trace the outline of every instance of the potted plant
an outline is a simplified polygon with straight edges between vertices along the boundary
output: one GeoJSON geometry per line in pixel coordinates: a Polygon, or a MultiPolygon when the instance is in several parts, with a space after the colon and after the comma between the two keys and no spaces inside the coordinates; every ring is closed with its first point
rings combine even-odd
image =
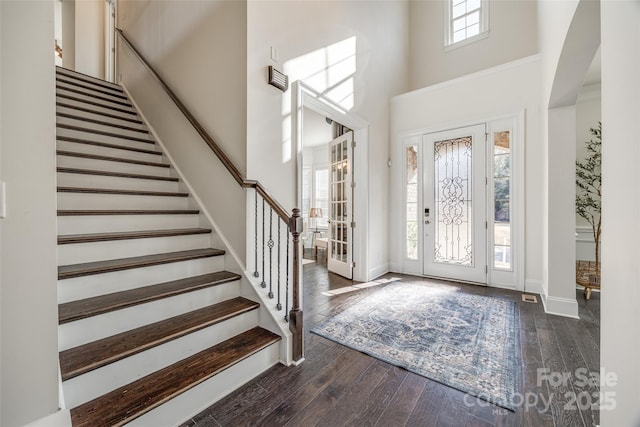
{"type": "Polygon", "coordinates": [[[600,259],[599,249],[601,230],[601,137],[602,126],[599,121],[596,128],[590,128],[590,132],[593,137],[586,143],[586,150],[587,154],[584,161],[576,161],[576,212],[591,225],[595,246],[595,259],[593,263],[585,261],[578,261],[576,274],[577,282],[585,287],[585,295],[589,300],[591,293],[591,288],[600,288],[600,259]]]}

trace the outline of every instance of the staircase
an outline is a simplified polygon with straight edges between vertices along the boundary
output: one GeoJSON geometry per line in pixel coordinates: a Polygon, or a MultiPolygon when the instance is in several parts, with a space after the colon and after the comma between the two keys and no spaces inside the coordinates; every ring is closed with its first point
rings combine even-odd
{"type": "Polygon", "coordinates": [[[57,73],[58,279],[60,366],[65,405],[70,408],[73,426],[113,426],[117,425],[168,426],[182,423],[215,401],[279,361],[281,337],[259,326],[260,304],[240,296],[242,275],[225,270],[225,247],[211,247],[219,240],[123,91],[120,86],[58,67],[57,73]]]}

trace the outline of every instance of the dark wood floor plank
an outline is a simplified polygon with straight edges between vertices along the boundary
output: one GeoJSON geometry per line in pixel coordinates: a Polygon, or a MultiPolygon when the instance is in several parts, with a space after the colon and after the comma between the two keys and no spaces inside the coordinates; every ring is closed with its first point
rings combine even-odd
{"type": "Polygon", "coordinates": [[[363,354],[352,350],[348,349],[339,356],[333,364],[318,374],[295,394],[285,401],[264,417],[255,423],[259,425],[276,425],[281,426],[287,424],[291,419],[295,417],[321,393],[335,381],[344,378],[345,372],[352,374],[360,371],[373,362],[363,354]]]}
{"type": "Polygon", "coordinates": [[[368,398],[360,408],[352,408],[353,412],[351,416],[347,419],[349,425],[366,426],[373,426],[390,404],[392,400],[408,375],[408,371],[397,367],[392,367],[386,373],[379,384],[371,393],[368,398]]]}
{"type": "MultiPolygon", "coordinates": [[[[262,376],[259,384],[269,393],[257,393],[257,397],[250,398],[248,393],[237,395],[237,399],[243,399],[241,404],[232,399],[224,401],[224,406],[239,404],[239,409],[229,412],[221,419],[217,419],[221,426],[256,425],[278,425],[279,418],[270,419],[267,415],[278,407],[284,408],[308,387],[314,389],[315,399],[327,399],[315,409],[311,404],[296,408],[296,420],[308,421],[313,425],[328,425],[324,420],[336,421],[343,407],[349,407],[352,414],[337,425],[364,426],[374,425],[384,413],[396,410],[403,414],[402,403],[394,396],[411,395],[406,380],[410,373],[397,367],[390,368],[372,391],[348,384],[335,392],[343,398],[333,400],[321,393],[328,393],[329,385],[317,394],[317,381],[327,375],[327,369],[338,360],[342,346],[310,333],[312,328],[326,319],[341,312],[384,287],[384,285],[358,290],[350,287],[356,283],[326,272],[325,262],[305,265],[303,271],[304,282],[305,342],[307,346],[306,361],[296,368],[274,367],[273,373],[262,376]],[[367,399],[349,398],[355,389],[368,395],[367,399]],[[328,293],[344,289],[350,292],[332,294],[328,293]],[[310,368],[312,375],[304,372],[310,368]]],[[[425,427],[438,426],[460,426],[559,427],[583,425],[581,415],[562,413],[561,405],[555,405],[553,409],[557,419],[554,424],[552,409],[545,413],[543,403],[549,401],[550,394],[547,382],[537,383],[538,370],[546,366],[565,369],[560,346],[565,345],[555,336],[557,329],[561,327],[576,343],[575,347],[584,360],[600,360],[593,333],[599,334],[599,326],[594,320],[594,314],[584,302],[578,301],[582,320],[578,323],[574,320],[545,314],[541,303],[534,304],[522,302],[520,292],[489,288],[476,288],[471,285],[432,280],[397,274],[390,274],[385,277],[398,277],[410,283],[427,283],[431,286],[515,301],[519,307],[522,384],[518,392],[523,394],[530,393],[538,398],[537,407],[519,407],[513,412],[491,405],[466,405],[464,393],[424,378],[425,384],[406,420],[397,424],[425,427]],[[584,343],[578,344],[578,337],[586,331],[590,334],[584,343]]],[[[593,298],[588,304],[599,305],[599,298],[593,298]]],[[[374,369],[375,364],[370,364],[367,369],[374,369]]],[[[216,404],[212,408],[225,409],[216,404]]],[[[466,402],[474,402],[468,396],[466,402]]]]}
{"type": "Polygon", "coordinates": [[[552,330],[541,329],[538,333],[544,368],[548,369],[549,375],[559,376],[557,381],[547,381],[551,400],[551,407],[555,424],[561,426],[585,426],[584,421],[579,410],[566,410],[565,407],[570,405],[570,396],[576,392],[572,389],[571,382],[562,380],[562,375],[568,375],[570,374],[564,364],[555,334],[552,330]]]}
{"type": "Polygon", "coordinates": [[[375,425],[380,427],[395,425],[405,425],[413,412],[417,402],[425,387],[428,380],[421,376],[411,373],[409,373],[403,382],[401,387],[397,391],[388,406],[377,421],[375,425]]]}
{"type": "Polygon", "coordinates": [[[157,346],[247,312],[259,308],[259,304],[241,297],[237,297],[203,308],[130,330],[96,341],[60,352],[60,368],[63,381],[70,379],[90,371],[157,346]]]}
{"type": "Polygon", "coordinates": [[[575,394],[575,400],[572,404],[580,411],[586,426],[595,426],[599,425],[599,411],[592,407],[592,403],[596,403],[599,395],[599,384],[595,386],[594,381],[586,379],[593,374],[599,374],[599,369],[594,371],[590,370],[587,363],[578,349],[578,345],[575,339],[567,329],[575,327],[581,322],[576,320],[552,318],[551,323],[558,341],[563,345],[559,345],[560,352],[567,370],[571,375],[569,379],[572,389],[575,394]]]}
{"type": "Polygon", "coordinates": [[[327,390],[331,397],[337,400],[329,412],[315,424],[319,426],[344,426],[351,425],[349,421],[355,410],[362,408],[373,391],[385,377],[387,372],[394,367],[384,363],[373,363],[360,375],[352,382],[345,387],[345,392],[343,396],[339,397],[327,390]]]}
{"type": "Polygon", "coordinates": [[[308,360],[299,366],[293,367],[276,366],[266,373],[254,380],[254,384],[247,385],[248,388],[259,387],[268,392],[263,394],[256,400],[246,400],[236,397],[243,393],[242,389],[238,390],[206,410],[222,425],[256,425],[258,421],[263,418],[291,396],[296,393],[323,370],[331,366],[341,354],[345,352],[345,348],[336,346],[323,348],[316,346],[307,353],[308,360]]]}
{"type": "MultiPolygon", "coordinates": [[[[285,425],[294,426],[309,425],[313,425],[329,413],[341,399],[345,397],[348,389],[356,382],[360,381],[363,376],[367,374],[369,369],[376,362],[362,353],[358,353],[355,360],[339,371],[339,375],[334,376],[331,381],[327,383],[326,388],[318,389],[319,393],[318,392],[306,406],[301,399],[300,404],[304,405],[302,410],[298,410],[293,413],[293,418],[288,419],[285,425]]],[[[279,418],[278,423],[280,426],[280,422],[283,418],[279,418]]],[[[275,414],[281,415],[276,409],[275,414]]]]}
{"type": "Polygon", "coordinates": [[[278,341],[280,337],[261,328],[257,327],[156,372],[77,407],[71,410],[71,416],[74,427],[95,427],[120,426],[140,416],[177,395],[212,377],[218,373],[278,341]]]}

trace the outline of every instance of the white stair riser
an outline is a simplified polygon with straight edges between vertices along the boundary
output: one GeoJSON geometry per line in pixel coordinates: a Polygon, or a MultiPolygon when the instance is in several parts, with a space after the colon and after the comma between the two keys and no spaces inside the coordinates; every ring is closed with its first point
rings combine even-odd
{"type": "Polygon", "coordinates": [[[187,197],[147,196],[130,195],[110,194],[68,193],[60,192],[58,195],[58,209],[69,210],[94,209],[186,209],[188,204],[187,197]]]}
{"type": "Polygon", "coordinates": [[[127,137],[140,138],[149,140],[153,139],[148,132],[141,132],[119,128],[120,127],[99,124],[81,120],[63,117],[57,117],[57,124],[67,125],[80,127],[84,129],[89,129],[104,132],[112,133],[127,137]]]}
{"type": "Polygon", "coordinates": [[[226,300],[237,297],[240,291],[239,282],[235,281],[151,302],[141,305],[129,307],[103,314],[59,325],[59,352],[136,328],[176,316],[226,300]]]}
{"type": "MultiPolygon", "coordinates": [[[[56,112],[99,121],[108,123],[110,124],[124,126],[137,129],[146,130],[148,129],[144,123],[138,123],[127,120],[111,117],[112,113],[109,112],[110,115],[105,115],[94,112],[87,111],[61,106],[56,106],[56,112]]],[[[92,110],[95,110],[85,105],[81,108],[92,110]]],[[[131,119],[135,119],[135,117],[128,117],[122,114],[120,116],[131,119]]]]}
{"type": "MultiPolygon", "coordinates": [[[[153,191],[176,192],[179,190],[179,182],[171,181],[119,177],[74,173],[58,172],[57,177],[57,182],[58,186],[69,187],[82,187],[112,189],[153,191]]],[[[102,218],[103,222],[106,219],[102,218]]]]}
{"type": "Polygon", "coordinates": [[[105,232],[130,231],[145,229],[165,229],[188,228],[198,227],[199,223],[199,218],[197,214],[191,214],[189,215],[115,215],[59,216],[57,220],[59,234],[73,234],[105,232]]]}
{"type": "Polygon", "coordinates": [[[122,102],[129,103],[129,101],[124,93],[116,93],[107,89],[103,91],[101,88],[94,87],[90,85],[84,85],[90,87],[90,89],[67,83],[58,81],[56,83],[56,90],[59,91],[67,89],[71,91],[80,91],[84,95],[92,97],[99,97],[106,98],[111,101],[116,102],[122,102]],[[123,95],[126,98],[122,98],[123,95]]]}
{"type": "MultiPolygon", "coordinates": [[[[106,100],[94,98],[93,96],[66,90],[63,88],[57,88],[56,93],[58,95],[63,95],[71,97],[76,100],[84,101],[85,104],[91,103],[91,105],[98,104],[104,107],[111,107],[133,112],[134,110],[132,106],[123,105],[119,103],[106,100]]],[[[69,98],[60,97],[67,100],[69,98]]],[[[127,102],[123,100],[123,102],[127,102]]]]}
{"type": "Polygon", "coordinates": [[[119,240],[87,243],[79,243],[58,245],[58,261],[60,265],[66,265],[131,257],[195,249],[211,248],[211,234],[199,234],[197,235],[190,235],[152,238],[119,240]]]}
{"type": "MultiPolygon", "coordinates": [[[[150,162],[163,162],[163,156],[159,151],[158,154],[145,153],[123,149],[114,148],[74,142],[58,140],[55,147],[60,150],[98,155],[150,162]]],[[[149,148],[154,148],[150,146],[149,148]]]]}
{"type": "Polygon", "coordinates": [[[220,271],[224,269],[224,256],[211,257],[126,270],[58,280],[58,302],[62,303],[140,287],[220,271]]]}
{"type": "Polygon", "coordinates": [[[248,382],[279,362],[278,357],[279,343],[277,342],[236,364],[195,387],[179,395],[153,410],[131,421],[126,427],[173,426],[178,426],[185,422],[233,391],[248,382]]]}
{"type": "Polygon", "coordinates": [[[171,176],[171,168],[145,165],[106,160],[102,160],[62,155],[57,155],[57,166],[82,169],[96,170],[136,174],[159,176],[171,176]]]}
{"type": "Polygon", "coordinates": [[[123,90],[120,86],[114,83],[102,80],[91,76],[83,75],[79,75],[72,71],[62,68],[56,68],[56,77],[60,77],[69,80],[73,80],[85,85],[92,85],[91,81],[96,83],[95,84],[104,89],[109,90],[109,88],[117,92],[123,90]],[[105,85],[108,88],[104,88],[105,85]]]}
{"type": "Polygon", "coordinates": [[[174,340],[157,347],[150,349],[88,373],[71,379],[63,383],[66,404],[71,408],[79,405],[168,366],[247,330],[257,325],[257,314],[255,310],[174,340]]]}

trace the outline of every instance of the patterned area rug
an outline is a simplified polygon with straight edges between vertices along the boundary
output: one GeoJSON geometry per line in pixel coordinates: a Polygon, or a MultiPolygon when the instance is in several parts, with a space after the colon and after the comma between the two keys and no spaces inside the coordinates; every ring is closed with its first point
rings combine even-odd
{"type": "Polygon", "coordinates": [[[520,368],[520,354],[518,342],[517,308],[514,302],[493,298],[461,293],[454,289],[402,283],[388,286],[319,325],[312,332],[344,345],[510,410],[515,410],[512,401],[518,385],[520,368]]]}

